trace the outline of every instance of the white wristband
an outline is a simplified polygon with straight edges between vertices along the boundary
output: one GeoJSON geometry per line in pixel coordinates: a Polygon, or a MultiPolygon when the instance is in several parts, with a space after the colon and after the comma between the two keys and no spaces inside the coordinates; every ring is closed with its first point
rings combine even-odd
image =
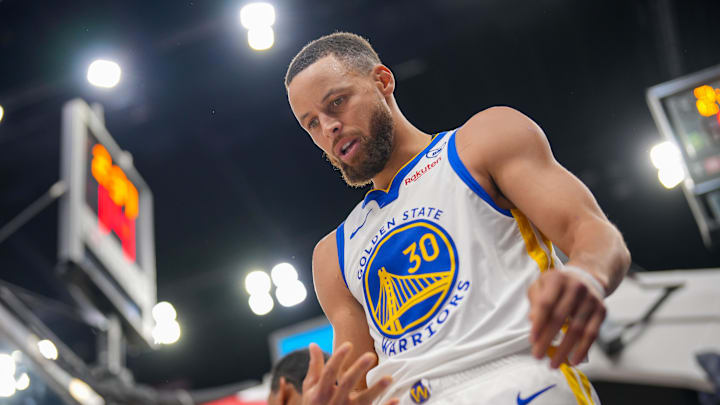
{"type": "Polygon", "coordinates": [[[582,268],[570,265],[568,265],[559,268],[560,271],[567,272],[577,275],[581,278],[603,298],[607,296],[606,290],[598,280],[591,274],[582,268]]]}

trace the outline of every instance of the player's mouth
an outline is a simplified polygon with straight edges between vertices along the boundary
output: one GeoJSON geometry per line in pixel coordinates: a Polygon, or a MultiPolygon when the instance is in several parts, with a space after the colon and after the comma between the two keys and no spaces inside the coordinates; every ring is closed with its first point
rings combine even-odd
{"type": "Polygon", "coordinates": [[[353,138],[344,140],[338,143],[336,147],[336,154],[343,162],[347,163],[352,160],[353,156],[357,150],[359,145],[359,138],[353,138]]]}

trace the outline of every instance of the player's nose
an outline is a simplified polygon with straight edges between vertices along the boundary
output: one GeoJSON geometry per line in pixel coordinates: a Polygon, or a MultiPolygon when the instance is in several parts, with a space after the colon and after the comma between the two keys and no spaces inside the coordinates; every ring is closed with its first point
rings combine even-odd
{"type": "Polygon", "coordinates": [[[340,121],[336,118],[325,115],[321,115],[319,118],[322,129],[324,135],[329,138],[333,138],[339,135],[342,129],[342,125],[340,121]]]}

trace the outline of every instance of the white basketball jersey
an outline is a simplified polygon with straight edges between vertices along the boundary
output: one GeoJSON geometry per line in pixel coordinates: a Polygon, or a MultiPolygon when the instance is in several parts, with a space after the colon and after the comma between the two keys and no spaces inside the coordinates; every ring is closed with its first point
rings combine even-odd
{"type": "Polygon", "coordinates": [[[400,169],[386,190],[371,190],[336,231],[340,267],[348,289],[364,308],[379,363],[367,376],[368,386],[387,374],[394,377],[393,389],[384,397],[398,396],[417,380],[456,373],[497,358],[530,349],[527,289],[543,270],[562,265],[554,253],[552,245],[520,211],[500,209],[472,176],[458,157],[455,142],[455,130],[436,135],[428,146],[400,169]]]}

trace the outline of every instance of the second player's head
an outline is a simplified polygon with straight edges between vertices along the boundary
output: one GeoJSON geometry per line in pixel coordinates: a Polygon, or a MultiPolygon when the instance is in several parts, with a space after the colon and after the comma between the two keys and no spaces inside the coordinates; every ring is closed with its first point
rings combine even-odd
{"type": "MultiPolygon", "coordinates": [[[[291,352],[284,357],[273,367],[272,371],[270,391],[267,401],[269,405],[298,405],[302,403],[303,383],[308,371],[310,360],[310,350],[306,348],[291,352]]],[[[330,357],[325,353],[322,354],[325,362],[330,357]]]]}
{"type": "Polygon", "coordinates": [[[306,45],[292,60],[286,74],[285,83],[291,108],[300,125],[309,133],[312,139],[333,165],[340,170],[346,182],[353,186],[361,186],[369,183],[385,166],[392,152],[394,137],[393,133],[394,79],[389,69],[382,64],[377,54],[366,40],[354,34],[346,33],[335,33],[317,39],[306,45]]]}

